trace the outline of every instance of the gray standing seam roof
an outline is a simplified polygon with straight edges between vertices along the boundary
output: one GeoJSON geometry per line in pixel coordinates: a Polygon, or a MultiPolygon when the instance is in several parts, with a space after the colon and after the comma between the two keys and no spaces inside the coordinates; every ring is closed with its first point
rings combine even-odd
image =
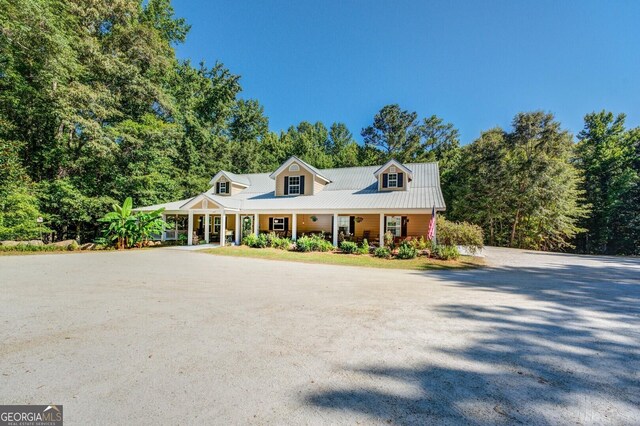
{"type": "MultiPolygon", "coordinates": [[[[275,196],[275,183],[268,173],[234,175],[239,181],[249,186],[234,196],[223,196],[215,195],[215,186],[206,191],[207,196],[227,208],[248,211],[273,211],[306,210],[322,211],[342,209],[383,209],[387,210],[398,209],[430,209],[434,207],[440,211],[446,208],[440,185],[438,163],[413,163],[404,165],[414,173],[408,190],[378,191],[378,182],[373,173],[381,166],[322,169],[316,171],[331,181],[325,185],[324,189],[313,195],[287,196],[275,196]]],[[[164,207],[168,210],[177,210],[191,199],[184,200],[140,208],[136,210],[149,210],[164,207]]]]}

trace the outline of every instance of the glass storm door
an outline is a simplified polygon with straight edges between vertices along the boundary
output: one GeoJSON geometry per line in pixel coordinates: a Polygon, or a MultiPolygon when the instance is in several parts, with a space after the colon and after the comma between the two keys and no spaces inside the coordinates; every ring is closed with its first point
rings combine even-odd
{"type": "Polygon", "coordinates": [[[241,220],[242,224],[241,228],[242,230],[241,235],[241,239],[248,235],[252,234],[253,232],[253,217],[254,216],[251,215],[247,216],[242,216],[241,220]]]}

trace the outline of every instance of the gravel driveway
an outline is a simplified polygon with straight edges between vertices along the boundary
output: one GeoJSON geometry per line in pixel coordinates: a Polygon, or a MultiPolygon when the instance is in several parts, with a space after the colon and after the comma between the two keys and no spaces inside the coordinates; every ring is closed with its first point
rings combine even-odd
{"type": "Polygon", "coordinates": [[[491,269],[433,272],[385,270],[244,259],[165,249],[143,251],[0,257],[0,384],[0,403],[63,404],[66,424],[287,424],[356,423],[579,424],[640,424],[640,259],[543,254],[502,249],[487,249],[491,269]]]}

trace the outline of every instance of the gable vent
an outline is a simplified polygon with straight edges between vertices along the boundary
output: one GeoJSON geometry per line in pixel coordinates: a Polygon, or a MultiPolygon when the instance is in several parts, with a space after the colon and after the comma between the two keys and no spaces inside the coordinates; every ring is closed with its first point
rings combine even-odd
{"type": "Polygon", "coordinates": [[[296,164],[291,164],[288,170],[291,172],[296,172],[300,170],[299,166],[296,164]]]}

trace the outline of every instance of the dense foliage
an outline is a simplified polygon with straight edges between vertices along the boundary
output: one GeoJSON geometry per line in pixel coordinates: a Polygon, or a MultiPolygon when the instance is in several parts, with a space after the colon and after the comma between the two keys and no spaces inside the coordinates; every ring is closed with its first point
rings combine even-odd
{"type": "Polygon", "coordinates": [[[162,219],[163,208],[148,213],[142,212],[134,214],[132,208],[132,201],[131,197],[127,197],[122,206],[115,204],[111,207],[114,209],[98,220],[106,224],[104,231],[103,238],[108,244],[113,244],[117,249],[129,248],[134,246],[141,247],[155,235],[159,235],[166,228],[166,224],[162,219]]]}
{"type": "Polygon", "coordinates": [[[325,252],[331,251],[335,248],[332,243],[324,239],[322,235],[313,234],[308,236],[302,236],[296,240],[296,250],[303,252],[314,252],[312,251],[325,252]]]}
{"type": "Polygon", "coordinates": [[[437,216],[437,243],[449,246],[463,246],[472,252],[482,249],[483,245],[483,235],[482,228],[477,225],[473,225],[465,222],[454,222],[446,220],[444,216],[437,216]]]}
{"type": "Polygon", "coordinates": [[[472,143],[461,147],[456,127],[437,116],[422,117],[395,104],[384,106],[361,132],[364,144],[357,144],[350,130],[342,123],[301,122],[280,133],[271,132],[265,110],[257,100],[240,98],[241,80],[221,63],[196,65],[176,59],[174,47],[185,40],[190,26],[175,16],[169,0],[0,0],[0,239],[28,240],[47,233],[49,239],[75,238],[88,242],[100,234],[99,218],[107,214],[112,204],[131,195],[134,205],[148,205],[189,197],[205,190],[212,175],[222,169],[240,173],[273,171],[292,154],[320,168],[379,164],[392,157],[404,162],[438,160],[449,218],[481,225],[487,243],[547,250],[571,248],[594,253],[638,253],[640,245],[640,129],[625,129],[623,116],[605,112],[588,114],[577,144],[552,116],[543,112],[520,113],[514,118],[512,130],[490,129],[472,143]],[[35,220],[42,215],[43,225],[35,220]]]}

